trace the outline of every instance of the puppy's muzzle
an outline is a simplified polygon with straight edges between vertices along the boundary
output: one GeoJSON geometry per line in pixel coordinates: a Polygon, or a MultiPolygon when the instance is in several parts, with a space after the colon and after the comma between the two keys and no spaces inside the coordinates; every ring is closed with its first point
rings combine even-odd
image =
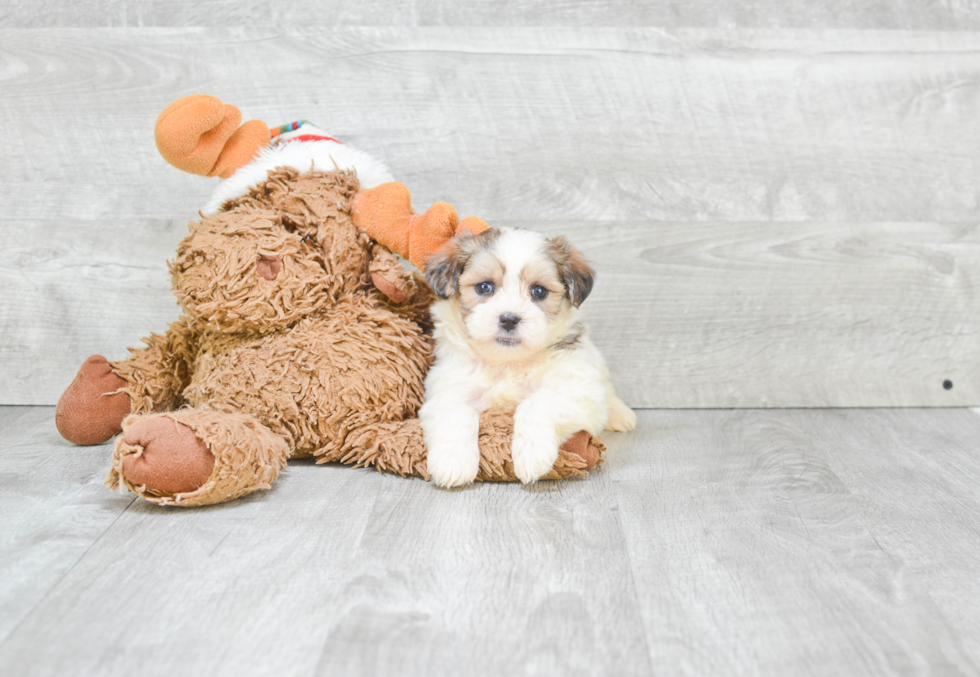
{"type": "Polygon", "coordinates": [[[505,313],[500,315],[499,320],[499,324],[500,328],[509,333],[514,331],[521,321],[521,317],[512,313],[505,313]]]}

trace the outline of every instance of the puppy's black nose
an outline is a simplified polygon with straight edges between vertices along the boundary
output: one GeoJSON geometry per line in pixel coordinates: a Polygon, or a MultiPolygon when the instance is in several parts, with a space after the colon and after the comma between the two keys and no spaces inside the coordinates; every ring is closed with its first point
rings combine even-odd
{"type": "Polygon", "coordinates": [[[514,330],[521,321],[521,317],[515,314],[509,313],[505,313],[499,316],[499,324],[505,331],[510,332],[514,331],[514,330]]]}

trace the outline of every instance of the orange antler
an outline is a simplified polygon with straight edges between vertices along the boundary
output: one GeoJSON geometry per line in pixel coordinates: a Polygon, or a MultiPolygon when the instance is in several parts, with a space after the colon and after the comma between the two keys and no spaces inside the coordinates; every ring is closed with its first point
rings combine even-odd
{"type": "Polygon", "coordinates": [[[271,137],[269,127],[260,120],[252,120],[240,126],[242,115],[238,108],[223,103],[213,96],[199,94],[184,97],[173,102],[160,113],[154,131],[158,150],[166,161],[181,170],[195,174],[228,178],[240,167],[250,162],[259,150],[269,144],[271,137]]]}
{"type": "Polygon", "coordinates": [[[460,222],[457,212],[451,205],[443,202],[434,203],[424,214],[419,215],[412,209],[410,192],[403,184],[392,182],[359,191],[352,204],[351,213],[355,225],[366,232],[371,238],[408,260],[424,272],[426,259],[449,239],[463,230],[478,233],[488,228],[486,223],[475,217],[469,217],[460,222]]]}

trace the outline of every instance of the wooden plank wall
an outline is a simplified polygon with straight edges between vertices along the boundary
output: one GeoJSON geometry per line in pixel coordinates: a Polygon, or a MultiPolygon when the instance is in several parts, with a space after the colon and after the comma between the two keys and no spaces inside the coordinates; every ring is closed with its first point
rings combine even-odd
{"type": "Polygon", "coordinates": [[[177,317],[164,264],[215,181],[178,173],[156,155],[152,124],[164,104],[187,93],[208,92],[241,107],[247,115],[275,124],[303,117],[386,161],[422,206],[441,199],[493,223],[567,233],[598,266],[598,285],[584,308],[625,400],[635,407],[923,406],[980,404],[980,188],[980,5],[961,2],[747,2],[511,2],[319,3],[63,2],[7,2],[0,13],[0,282],[7,295],[0,307],[0,404],[52,404],[89,353],[121,358],[128,346],[177,317]]]}
{"type": "Polygon", "coordinates": [[[829,28],[935,30],[974,30],[980,27],[980,13],[973,0],[890,0],[886,3],[857,0],[568,0],[559,3],[539,0],[471,0],[462,3],[449,0],[413,0],[406,2],[387,0],[294,0],[288,3],[270,3],[263,0],[170,0],[163,2],[144,0],[113,1],[105,0],[6,0],[0,17],[10,27],[206,27],[267,25],[319,27],[334,26],[567,26],[796,28],[817,29],[829,28]]]}

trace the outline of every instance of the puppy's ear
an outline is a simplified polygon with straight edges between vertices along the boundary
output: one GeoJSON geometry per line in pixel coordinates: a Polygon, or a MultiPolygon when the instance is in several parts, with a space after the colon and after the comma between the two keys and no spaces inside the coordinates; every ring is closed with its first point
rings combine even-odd
{"type": "Polygon", "coordinates": [[[584,302],[591,292],[594,284],[595,273],[579,250],[573,247],[562,235],[549,240],[553,256],[558,268],[559,274],[566,289],[568,297],[574,306],[578,307],[584,302]]]}
{"type": "Polygon", "coordinates": [[[428,284],[440,298],[447,299],[456,294],[458,290],[458,279],[464,263],[464,255],[460,246],[460,238],[456,237],[449,240],[439,249],[427,258],[425,272],[425,277],[428,284]]]}

